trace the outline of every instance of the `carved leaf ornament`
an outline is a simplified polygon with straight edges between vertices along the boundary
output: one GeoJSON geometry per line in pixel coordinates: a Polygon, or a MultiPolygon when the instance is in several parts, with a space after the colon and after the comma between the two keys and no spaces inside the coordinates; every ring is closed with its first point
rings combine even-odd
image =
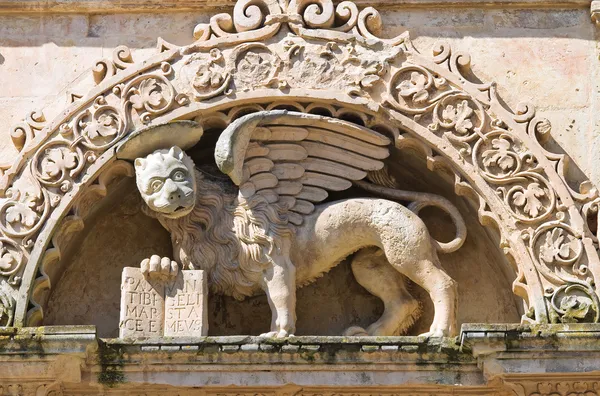
{"type": "Polygon", "coordinates": [[[336,174],[346,174],[346,184],[387,162],[380,145],[386,139],[400,149],[409,146],[424,152],[431,170],[446,168],[456,175],[455,190],[475,202],[481,224],[495,226],[501,236],[500,247],[515,265],[513,291],[524,300],[524,321],[545,322],[598,321],[599,313],[597,282],[600,275],[597,230],[589,229],[588,220],[597,216],[600,200],[597,189],[588,182],[573,190],[574,181],[566,179],[569,157],[547,151],[543,145],[551,130],[548,120],[536,118],[532,105],[519,104],[514,113],[501,106],[494,83],[475,83],[467,79],[470,57],[443,44],[435,46],[432,58],[418,53],[406,34],[392,39],[378,39],[382,25],[379,13],[370,6],[362,10],[347,0],[335,6],[331,0],[292,0],[288,3],[262,0],[238,0],[232,15],[222,12],[194,29],[194,43],[180,48],[159,38],[158,53],[142,62],[135,62],[130,50],[120,45],[110,58],[91,65],[96,86],[86,93],[69,95],[70,104],[51,121],[35,110],[10,132],[19,154],[14,163],[0,167],[0,319],[6,318],[18,326],[41,324],[50,285],[59,281],[51,267],[60,264],[61,237],[51,244],[52,237],[73,232],[82,221],[74,210],[105,169],[119,157],[119,147],[138,136],[166,145],[181,136],[171,131],[157,138],[150,131],[156,126],[175,121],[194,119],[206,127],[224,128],[247,113],[285,109],[349,120],[355,124],[334,136],[310,133],[314,125],[300,125],[289,135],[280,135],[276,125],[258,126],[248,143],[252,157],[244,159],[242,168],[224,168],[240,181],[242,193],[259,192],[271,199],[284,200],[300,214],[325,196],[320,184],[337,185],[336,174]],[[314,154],[325,147],[334,158],[336,145],[352,146],[361,161],[345,162],[345,158],[326,159],[314,154]],[[272,180],[260,180],[258,170],[267,167],[280,176],[274,189],[272,180]],[[299,157],[293,166],[277,163],[280,154],[299,157]],[[285,181],[285,175],[303,172],[303,183],[285,181]]]}

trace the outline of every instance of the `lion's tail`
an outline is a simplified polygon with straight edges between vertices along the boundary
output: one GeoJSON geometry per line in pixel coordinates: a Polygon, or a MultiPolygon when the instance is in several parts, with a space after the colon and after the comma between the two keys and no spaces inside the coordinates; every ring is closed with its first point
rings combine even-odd
{"type": "Polygon", "coordinates": [[[457,208],[448,200],[441,196],[429,193],[415,192],[386,187],[374,184],[364,181],[355,181],[356,185],[365,190],[382,196],[390,199],[413,202],[406,207],[417,215],[420,210],[428,206],[434,206],[448,213],[454,223],[456,230],[455,238],[448,242],[441,242],[432,238],[435,246],[438,251],[442,253],[450,253],[459,249],[463,244],[466,238],[467,231],[465,222],[457,208]]]}

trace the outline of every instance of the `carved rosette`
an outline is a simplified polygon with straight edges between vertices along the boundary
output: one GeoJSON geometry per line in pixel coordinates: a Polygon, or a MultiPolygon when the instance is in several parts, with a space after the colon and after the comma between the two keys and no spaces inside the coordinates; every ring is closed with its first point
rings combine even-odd
{"type": "Polygon", "coordinates": [[[347,0],[335,6],[331,0],[293,0],[288,3],[263,0],[239,0],[232,14],[218,14],[194,30],[195,43],[180,48],[159,39],[159,53],[142,63],[134,63],[131,51],[122,46],[115,49],[112,59],[99,61],[93,71],[97,86],[85,95],[71,94],[72,105],[49,124],[40,112],[33,112],[10,133],[20,155],[14,164],[0,168],[0,293],[0,306],[12,311],[16,305],[15,322],[19,325],[40,323],[42,315],[36,299],[37,289],[50,286],[38,269],[60,218],[65,215],[82,188],[94,180],[114,154],[114,148],[138,129],[156,123],[198,117],[226,124],[243,112],[286,106],[300,98],[314,103],[303,110],[319,109],[334,114],[331,102],[364,109],[365,114],[357,116],[366,127],[393,129],[397,148],[408,144],[422,149],[432,170],[444,162],[456,173],[456,191],[476,200],[483,225],[494,224],[500,230],[502,248],[516,265],[515,293],[524,298],[532,321],[598,321],[597,278],[600,274],[597,233],[587,225],[598,216],[600,201],[597,190],[586,182],[575,192],[566,180],[568,157],[546,151],[543,146],[551,128],[547,121],[535,118],[533,107],[519,104],[515,113],[505,110],[496,96],[495,85],[468,81],[469,56],[444,45],[435,46],[432,57],[425,57],[415,50],[405,34],[393,39],[378,39],[382,19],[371,6],[362,10],[347,0]],[[231,116],[221,117],[226,108],[231,116]]]}
{"type": "Polygon", "coordinates": [[[190,74],[182,73],[181,77],[183,81],[183,85],[189,88],[192,95],[195,100],[204,100],[222,94],[229,86],[231,79],[231,72],[227,67],[223,56],[220,50],[215,48],[210,50],[208,54],[202,53],[191,55],[184,63],[184,69],[190,69],[190,74]]]}
{"type": "MultiPolygon", "coordinates": [[[[467,54],[453,53],[448,46],[441,44],[435,48],[433,62],[430,66],[413,63],[421,60],[420,55],[408,53],[409,60],[393,71],[387,91],[386,105],[411,118],[454,146],[464,161],[474,168],[501,199],[524,240],[529,242],[527,249],[536,269],[541,276],[546,298],[546,306],[551,321],[597,321],[599,308],[594,279],[590,265],[594,266],[597,274],[598,258],[595,252],[585,252],[584,237],[598,242],[587,226],[574,227],[572,221],[574,200],[586,203],[579,206],[579,211],[587,211],[597,216],[597,190],[589,188],[581,194],[569,189],[565,176],[567,161],[564,156],[547,152],[538,140],[546,138],[551,128],[547,120],[534,119],[535,112],[530,105],[519,105],[516,114],[501,118],[489,110],[498,103],[494,84],[471,83],[465,76],[471,61],[467,54]],[[550,174],[557,176],[551,182],[550,174]]],[[[515,290],[529,289],[523,274],[520,270],[515,283],[515,290]]]]}
{"type": "Polygon", "coordinates": [[[383,86],[383,77],[389,69],[389,62],[403,52],[401,47],[387,47],[379,52],[352,42],[342,44],[334,41],[310,42],[301,37],[289,36],[283,39],[282,45],[276,46],[253,42],[240,44],[230,49],[221,50],[214,48],[207,51],[192,54],[186,58],[181,69],[179,90],[198,102],[221,96],[230,96],[237,92],[245,92],[261,89],[275,88],[283,92],[287,89],[312,89],[330,92],[341,91],[352,97],[370,97],[371,90],[378,86],[383,86]]]}

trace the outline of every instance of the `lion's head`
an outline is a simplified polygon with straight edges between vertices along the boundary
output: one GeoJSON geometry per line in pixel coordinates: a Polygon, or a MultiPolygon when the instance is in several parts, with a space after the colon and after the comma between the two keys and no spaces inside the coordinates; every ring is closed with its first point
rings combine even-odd
{"type": "Polygon", "coordinates": [[[158,150],[144,158],[137,158],[135,161],[136,183],[142,197],[150,209],[160,213],[167,218],[178,218],[189,214],[194,209],[196,190],[196,180],[194,174],[194,162],[179,147],[175,146],[169,149],[158,150]]]}

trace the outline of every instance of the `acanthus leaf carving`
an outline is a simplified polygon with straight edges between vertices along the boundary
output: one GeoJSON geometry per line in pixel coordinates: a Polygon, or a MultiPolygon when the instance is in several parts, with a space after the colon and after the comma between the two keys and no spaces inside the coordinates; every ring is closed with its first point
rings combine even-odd
{"type": "Polygon", "coordinates": [[[191,85],[195,90],[193,95],[196,100],[205,100],[223,93],[228,88],[231,78],[231,72],[226,68],[224,58],[220,50],[215,48],[210,50],[209,54],[196,54],[185,61],[186,65],[194,62],[197,64],[195,73],[192,78],[191,85]]]}
{"type": "MultiPolygon", "coordinates": [[[[33,243],[55,209],[62,206],[65,196],[89,180],[91,170],[101,166],[99,159],[134,131],[157,120],[169,122],[172,110],[179,109],[178,118],[208,114],[212,104],[235,107],[239,96],[248,103],[259,90],[262,102],[292,93],[314,99],[325,110],[329,105],[316,97],[327,91],[339,102],[379,109],[393,124],[402,116],[424,129],[406,132],[428,142],[428,147],[453,164],[456,172],[456,191],[474,197],[482,223],[496,225],[501,231],[502,248],[519,262],[515,287],[520,296],[528,296],[528,309],[535,304],[535,320],[547,320],[550,310],[562,317],[597,321],[593,297],[586,313],[584,297],[565,298],[578,290],[595,291],[599,257],[584,242],[589,239],[597,250],[598,239],[590,218],[598,218],[598,190],[588,183],[572,189],[565,176],[569,158],[546,151],[542,145],[552,129],[548,121],[536,118],[532,105],[518,105],[514,114],[500,107],[494,85],[469,81],[464,72],[469,66],[470,57],[443,44],[435,47],[432,59],[418,53],[405,35],[390,40],[378,39],[382,19],[374,8],[361,9],[349,1],[335,5],[329,0],[279,2],[258,0],[239,0],[232,15],[220,13],[195,29],[195,43],[179,48],[160,40],[160,53],[143,64],[135,63],[127,47],[116,48],[111,61],[105,61],[96,71],[98,85],[88,96],[83,95],[57,121],[47,124],[40,112],[30,114],[11,136],[21,156],[15,165],[3,167],[0,227],[6,251],[0,254],[0,275],[18,279],[31,253],[31,266],[39,265],[40,252],[34,252],[33,243]],[[530,265],[542,276],[537,281],[519,266],[530,265]]],[[[434,160],[428,156],[428,164],[435,170],[434,160]]]]}

